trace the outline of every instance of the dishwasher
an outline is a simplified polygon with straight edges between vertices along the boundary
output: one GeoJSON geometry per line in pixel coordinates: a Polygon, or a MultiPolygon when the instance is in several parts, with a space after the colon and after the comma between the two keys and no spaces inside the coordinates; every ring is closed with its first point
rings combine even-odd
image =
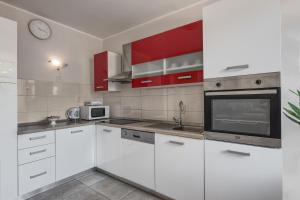
{"type": "Polygon", "coordinates": [[[155,190],[154,175],[155,177],[154,170],[154,164],[155,166],[154,157],[154,152],[155,134],[151,132],[145,132],[127,129],[122,129],[121,136],[121,176],[124,178],[136,183],[140,185],[155,190]]]}

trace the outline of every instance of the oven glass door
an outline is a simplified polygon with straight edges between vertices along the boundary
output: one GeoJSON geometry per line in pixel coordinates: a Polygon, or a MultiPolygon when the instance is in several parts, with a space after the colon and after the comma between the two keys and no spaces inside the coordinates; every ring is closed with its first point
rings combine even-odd
{"type": "Polygon", "coordinates": [[[91,108],[91,118],[98,118],[105,117],[106,115],[106,111],[105,107],[100,107],[102,108],[91,108]]]}
{"type": "Polygon", "coordinates": [[[276,138],[280,138],[280,102],[278,90],[262,90],[240,91],[226,91],[206,93],[205,100],[205,125],[207,131],[229,133],[243,135],[250,135],[262,137],[276,138]]]}

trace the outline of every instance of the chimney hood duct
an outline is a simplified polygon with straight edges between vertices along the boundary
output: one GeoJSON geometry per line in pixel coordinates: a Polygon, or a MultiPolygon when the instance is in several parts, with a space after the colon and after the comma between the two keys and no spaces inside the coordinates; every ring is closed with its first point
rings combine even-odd
{"type": "Polygon", "coordinates": [[[114,82],[126,83],[130,83],[132,79],[132,74],[131,57],[131,43],[123,45],[122,49],[123,49],[122,61],[121,68],[121,73],[114,76],[110,78],[109,77],[109,81],[114,82]]]}

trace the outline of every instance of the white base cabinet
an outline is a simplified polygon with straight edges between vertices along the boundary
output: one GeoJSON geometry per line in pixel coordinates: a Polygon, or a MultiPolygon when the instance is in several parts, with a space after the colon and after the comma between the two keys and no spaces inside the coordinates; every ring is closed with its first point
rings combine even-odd
{"type": "Polygon", "coordinates": [[[100,125],[96,127],[97,133],[97,162],[96,166],[99,168],[109,172],[116,175],[121,176],[121,128],[108,127],[102,126],[100,126],[100,125]]]}
{"type": "Polygon", "coordinates": [[[203,10],[204,52],[204,67],[205,65],[204,76],[205,79],[212,78],[264,73],[280,71],[281,63],[281,13],[280,0],[222,0],[207,6],[203,10]]]}
{"type": "Polygon", "coordinates": [[[282,154],[281,149],[275,149],[236,144],[223,142],[205,140],[205,200],[282,200],[282,154]]]}
{"type": "Polygon", "coordinates": [[[155,139],[155,159],[156,181],[156,190],[160,193],[168,196],[177,200],[204,200],[204,140],[191,139],[187,138],[166,135],[156,134],[155,139]]]}
{"type": "Polygon", "coordinates": [[[48,185],[55,182],[55,157],[45,159],[41,160],[27,164],[19,166],[19,194],[22,195],[37,189],[48,185]]]}
{"type": "Polygon", "coordinates": [[[95,126],[91,125],[92,126],[83,126],[74,128],[62,129],[56,131],[56,180],[58,181],[76,174],[94,167],[95,153],[94,155],[95,149],[94,151],[95,145],[95,126]]]}
{"type": "Polygon", "coordinates": [[[19,191],[19,195],[22,195],[28,193],[45,186],[51,184],[55,182],[55,131],[47,131],[43,132],[39,132],[30,134],[20,135],[18,137],[18,173],[19,191]]]}

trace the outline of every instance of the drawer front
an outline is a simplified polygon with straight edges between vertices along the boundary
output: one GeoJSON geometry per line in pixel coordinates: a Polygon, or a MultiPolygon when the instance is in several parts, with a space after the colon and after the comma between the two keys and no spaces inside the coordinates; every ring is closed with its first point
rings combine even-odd
{"type": "Polygon", "coordinates": [[[149,77],[133,79],[132,82],[132,87],[134,88],[145,87],[158,86],[162,85],[163,81],[163,76],[155,76],[153,77],[149,77]]]}
{"type": "Polygon", "coordinates": [[[36,146],[38,147],[29,148],[21,150],[18,151],[18,164],[20,165],[31,162],[54,156],[55,156],[55,144],[48,144],[50,145],[36,146]]]}
{"type": "Polygon", "coordinates": [[[166,75],[165,74],[163,83],[164,85],[175,84],[181,84],[190,83],[203,82],[203,70],[200,70],[196,71],[186,72],[171,74],[166,75]]]}
{"type": "Polygon", "coordinates": [[[39,146],[47,144],[50,144],[55,142],[55,132],[53,131],[48,131],[44,132],[40,132],[31,134],[19,135],[18,138],[18,149],[23,149],[32,147],[39,146]]]}
{"type": "Polygon", "coordinates": [[[19,195],[22,195],[30,192],[55,182],[55,158],[53,157],[31,163],[20,166],[19,167],[19,195]]]}

